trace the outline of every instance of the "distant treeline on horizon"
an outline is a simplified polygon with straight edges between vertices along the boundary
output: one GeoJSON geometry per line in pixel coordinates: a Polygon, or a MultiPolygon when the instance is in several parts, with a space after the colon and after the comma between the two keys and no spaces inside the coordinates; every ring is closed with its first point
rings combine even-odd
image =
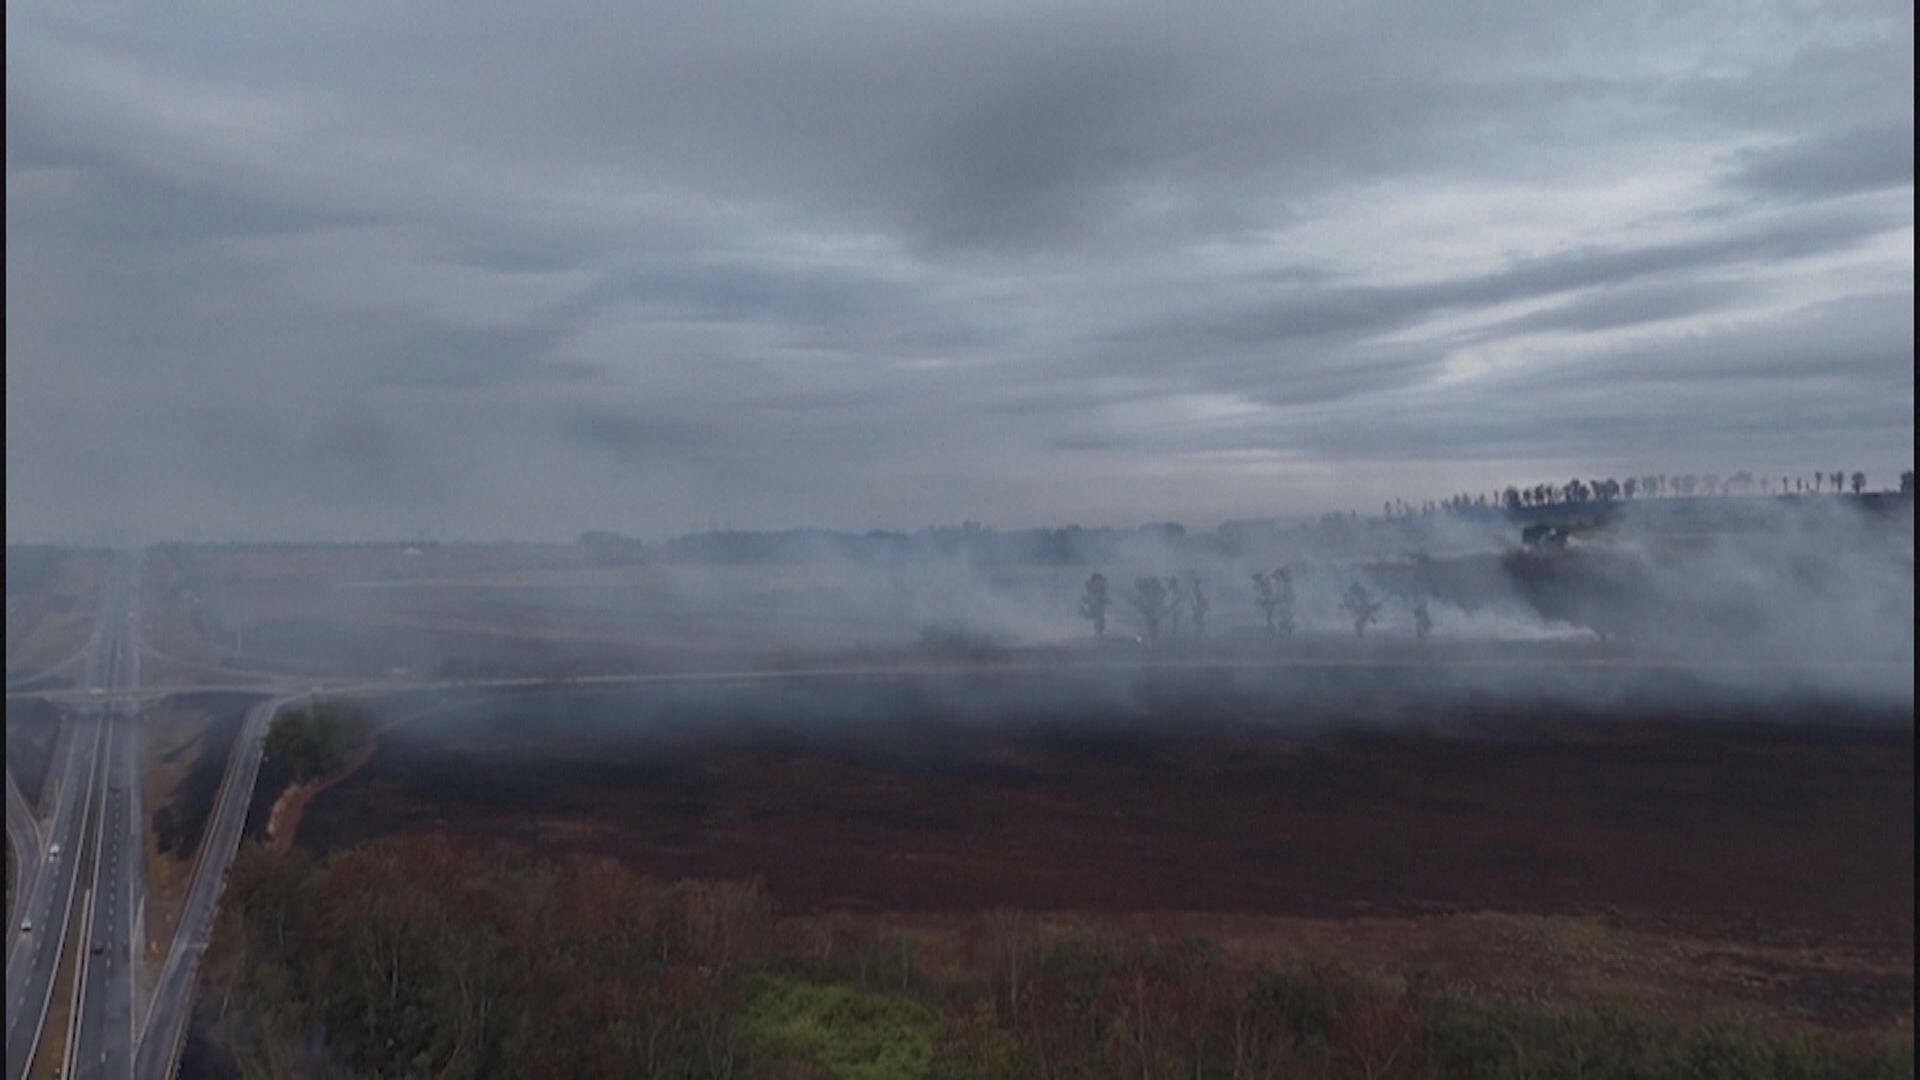
{"type": "MultiPolygon", "coordinates": [[[[531,542],[404,539],[345,541],[167,541],[154,547],[184,546],[254,551],[401,548],[412,554],[452,547],[551,549],[576,546],[596,561],[628,561],[639,558],[714,564],[788,563],[833,557],[859,562],[890,562],[932,557],[990,565],[1083,565],[1114,561],[1140,543],[1158,543],[1192,555],[1232,558],[1292,542],[1337,543],[1365,538],[1391,538],[1402,543],[1419,543],[1445,522],[1468,522],[1496,528],[1512,526],[1516,543],[1526,525],[1546,524],[1568,531],[1595,529],[1627,516],[1638,525],[1731,528],[1765,525],[1777,508],[1843,505],[1881,516],[1912,503],[1912,472],[1905,472],[1898,491],[1753,493],[1722,485],[1715,494],[1675,493],[1671,487],[1655,498],[1583,481],[1496,491],[1491,497],[1460,495],[1415,506],[1389,500],[1378,517],[1338,511],[1304,518],[1271,517],[1224,522],[1212,529],[1193,529],[1174,521],[1129,526],[1066,526],[999,530],[971,521],[910,531],[877,529],[856,532],[821,528],[747,530],[719,527],[652,542],[605,529],[584,532],[573,546],[531,542]]],[[[8,544],[9,560],[32,552],[58,549],[62,545],[8,544]]]]}

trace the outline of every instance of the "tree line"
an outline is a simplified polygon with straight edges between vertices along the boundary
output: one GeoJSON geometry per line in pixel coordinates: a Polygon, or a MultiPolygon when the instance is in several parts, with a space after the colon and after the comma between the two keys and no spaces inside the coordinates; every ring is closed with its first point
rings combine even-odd
{"type": "MultiPolygon", "coordinates": [[[[1510,485],[1490,492],[1465,492],[1415,505],[1396,499],[1383,503],[1383,515],[1389,519],[1478,510],[1522,510],[1538,507],[1620,502],[1643,499],[1743,496],[1755,493],[1789,495],[1823,493],[1864,495],[1869,481],[1864,471],[1817,470],[1804,474],[1784,474],[1777,477],[1740,470],[1724,477],[1713,473],[1652,473],[1622,478],[1573,478],[1560,482],[1544,482],[1523,486],[1510,485]]],[[[1900,473],[1899,492],[1910,495],[1914,487],[1912,470],[1900,473]]]]}
{"type": "MultiPolygon", "coordinates": [[[[1200,576],[1191,574],[1183,580],[1180,576],[1139,576],[1124,599],[1137,617],[1145,641],[1158,643],[1163,637],[1176,637],[1190,624],[1192,637],[1204,636],[1209,605],[1200,576]]],[[[1294,635],[1296,595],[1292,568],[1282,567],[1251,572],[1253,602],[1262,612],[1268,633],[1288,637],[1294,635]]],[[[1079,603],[1079,616],[1091,623],[1096,637],[1104,639],[1113,602],[1112,588],[1105,575],[1096,571],[1086,582],[1079,603]]],[[[1343,593],[1341,607],[1352,618],[1356,637],[1363,637],[1368,626],[1375,622],[1385,603],[1363,584],[1355,580],[1343,593]]],[[[1417,638],[1424,641],[1431,632],[1433,623],[1425,595],[1415,591],[1405,596],[1417,638]]]]}

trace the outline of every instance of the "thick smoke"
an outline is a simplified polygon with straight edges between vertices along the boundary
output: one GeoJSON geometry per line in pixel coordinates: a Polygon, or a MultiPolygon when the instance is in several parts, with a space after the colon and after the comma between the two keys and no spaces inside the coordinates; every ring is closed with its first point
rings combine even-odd
{"type": "Polygon", "coordinates": [[[1522,522],[1503,514],[1245,524],[1191,533],[1176,526],[1005,534],[970,527],[909,534],[709,534],[651,546],[603,536],[557,546],[405,545],[319,549],[175,548],[163,559],[228,662],[288,671],[457,677],[655,671],[712,671],[887,661],[1034,660],[1121,664],[1288,661],[1478,665],[1491,671],[1510,660],[1681,670],[1708,690],[1800,693],[1911,706],[1913,615],[1912,501],[1874,498],[1655,500],[1616,505],[1590,522],[1571,522],[1565,544],[1523,545],[1522,522]],[[1139,578],[1199,580],[1210,604],[1204,638],[1187,618],[1177,635],[1153,642],[1127,599],[1139,578]],[[1293,635],[1268,633],[1251,574],[1286,566],[1294,582],[1293,635]],[[1108,633],[1098,642],[1079,604],[1088,577],[1098,571],[1112,584],[1108,633]],[[1357,640],[1342,596],[1357,582],[1381,602],[1378,617],[1357,640]],[[1414,612],[1425,601],[1432,635],[1418,639],[1414,612]]]}

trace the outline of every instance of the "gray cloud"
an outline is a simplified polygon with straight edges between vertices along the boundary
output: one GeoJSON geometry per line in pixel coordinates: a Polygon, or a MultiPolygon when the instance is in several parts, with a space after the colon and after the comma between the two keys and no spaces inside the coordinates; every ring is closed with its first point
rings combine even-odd
{"type": "Polygon", "coordinates": [[[32,0],[7,7],[8,509],[12,536],[560,534],[601,526],[659,533],[717,517],[743,525],[912,525],[968,517],[1003,523],[1226,518],[1364,504],[1432,485],[1492,486],[1513,470],[1574,471],[1846,456],[1864,469],[1912,459],[1911,317],[1912,281],[1912,7],[1893,3],[1821,12],[1674,8],[1631,19],[1581,6],[1350,4],[1328,9],[1047,4],[795,9],[571,2],[545,8],[348,1],[294,11],[189,3],[161,9],[32,0]]]}
{"type": "Polygon", "coordinates": [[[1911,122],[1882,125],[1868,125],[1816,136],[1765,150],[1749,150],[1736,154],[1732,182],[1763,194],[1820,198],[1913,184],[1914,134],[1911,122]]]}

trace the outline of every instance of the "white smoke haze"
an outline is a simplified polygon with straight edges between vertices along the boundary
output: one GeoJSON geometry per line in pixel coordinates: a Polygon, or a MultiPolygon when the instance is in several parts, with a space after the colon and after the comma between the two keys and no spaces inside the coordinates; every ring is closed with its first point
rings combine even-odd
{"type": "Polygon", "coordinates": [[[1509,668],[1531,664],[1684,672],[1689,692],[1799,695],[1892,706],[1912,703],[1913,561],[1911,500],[1774,500],[1754,499],[1616,505],[1603,526],[1576,530],[1564,548],[1530,549],[1519,543],[1523,522],[1498,513],[1382,521],[1341,518],[1257,529],[1084,531],[1056,544],[971,528],[906,535],[695,535],[668,544],[428,545],[412,550],[343,547],[300,573],[262,573],[276,558],[211,548],[170,548],[221,633],[246,645],[241,661],[272,669],[452,676],[742,670],[865,662],[1035,661],[1110,665],[1382,663],[1476,668],[1485,692],[1541,688],[1509,668]],[[1210,604],[1204,638],[1188,619],[1153,642],[1129,599],[1138,578],[1198,580],[1210,604]],[[1267,632],[1250,575],[1287,566],[1296,594],[1291,637],[1267,632]],[[1111,606],[1103,642],[1078,610],[1089,575],[1108,578],[1111,606]],[[1381,605],[1361,638],[1342,597],[1359,582],[1381,605]],[[1417,598],[1426,599],[1432,634],[1421,640],[1412,615],[1417,598]],[[233,571],[243,560],[257,566],[251,580],[233,571]]]}

